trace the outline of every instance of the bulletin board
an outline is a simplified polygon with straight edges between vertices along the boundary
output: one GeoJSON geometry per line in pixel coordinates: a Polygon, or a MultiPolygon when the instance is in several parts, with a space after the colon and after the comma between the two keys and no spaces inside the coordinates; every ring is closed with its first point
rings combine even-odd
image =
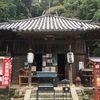
{"type": "Polygon", "coordinates": [[[81,61],[79,63],[79,70],[82,69],[84,69],[84,63],[85,62],[81,61]]]}

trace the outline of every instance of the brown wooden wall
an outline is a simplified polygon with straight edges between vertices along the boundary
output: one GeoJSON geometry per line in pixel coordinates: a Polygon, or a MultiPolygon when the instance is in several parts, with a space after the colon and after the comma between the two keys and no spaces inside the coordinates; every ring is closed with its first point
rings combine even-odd
{"type": "MultiPolygon", "coordinates": [[[[24,42],[15,42],[14,45],[13,50],[14,58],[15,58],[13,62],[13,66],[12,77],[12,82],[18,83],[18,75],[17,71],[21,68],[23,68],[24,64],[25,60],[26,62],[27,48],[28,50],[26,43],[24,42]],[[21,56],[18,56],[19,55],[21,56]]],[[[79,71],[79,61],[83,61],[85,66],[85,62],[86,58],[85,60],[86,54],[85,45],[84,41],[80,39],[81,40],[77,39],[79,40],[74,40],[72,43],[72,50],[74,53],[75,57],[75,61],[73,65],[73,74],[72,72],[73,76],[73,81],[74,81],[76,76],[78,75],[79,71]]],[[[49,50],[51,46],[51,49],[52,53],[60,53],[64,54],[62,53],[66,54],[68,51],[68,44],[65,43],[64,45],[64,42],[59,44],[52,44],[48,45],[47,43],[45,44],[41,44],[41,41],[39,45],[39,43],[34,45],[34,48],[33,48],[36,54],[39,53],[44,54],[42,53],[47,53],[47,48],[49,48],[49,50]],[[44,46],[46,45],[47,47],[44,46]],[[43,49],[45,49],[46,47],[46,50],[43,49]],[[53,47],[53,51],[52,49],[53,47]]],[[[66,68],[68,66],[67,64],[66,68]]],[[[67,73],[68,75],[68,70],[67,73]]],[[[66,76],[68,76],[67,74],[66,76]]]]}
{"type": "Polygon", "coordinates": [[[26,60],[26,56],[15,56],[13,60],[13,64],[12,73],[12,83],[17,83],[18,85],[18,72],[17,72],[19,69],[24,67],[24,63],[26,60]]]}
{"type": "Polygon", "coordinates": [[[75,81],[75,78],[78,76],[79,72],[79,62],[84,62],[84,68],[86,64],[86,47],[85,42],[81,39],[77,39],[79,40],[75,40],[72,45],[72,50],[74,53],[74,60],[75,58],[74,62],[75,61],[73,65],[73,74],[72,72],[73,76],[73,81],[75,81]]]}
{"type": "Polygon", "coordinates": [[[85,40],[79,39],[77,39],[73,41],[72,46],[72,50],[74,53],[83,54],[81,53],[85,54],[86,52],[86,45],[84,41],[85,40]]]}
{"type": "Polygon", "coordinates": [[[14,41],[13,44],[13,49],[12,47],[13,55],[23,55],[27,54],[28,48],[28,42],[26,41],[14,41]]]}
{"type": "Polygon", "coordinates": [[[84,62],[84,68],[86,64],[86,60],[85,55],[75,55],[75,63],[73,64],[73,68],[72,72],[73,70],[72,76],[73,74],[73,81],[75,81],[75,79],[78,75],[79,77],[79,62],[84,62]]]}

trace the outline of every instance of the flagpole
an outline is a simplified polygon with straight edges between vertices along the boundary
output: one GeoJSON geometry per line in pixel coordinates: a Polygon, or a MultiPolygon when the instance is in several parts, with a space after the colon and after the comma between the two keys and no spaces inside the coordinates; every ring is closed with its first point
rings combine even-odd
{"type": "Polygon", "coordinates": [[[49,1],[49,15],[50,13],[50,0],[49,1]]]}
{"type": "Polygon", "coordinates": [[[8,85],[8,100],[10,100],[10,87],[8,85]]]}

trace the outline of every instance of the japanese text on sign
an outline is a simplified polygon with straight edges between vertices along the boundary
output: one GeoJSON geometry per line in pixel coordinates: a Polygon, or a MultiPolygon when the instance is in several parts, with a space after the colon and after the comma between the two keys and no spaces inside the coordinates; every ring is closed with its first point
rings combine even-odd
{"type": "Polygon", "coordinates": [[[3,60],[2,71],[2,86],[9,86],[10,84],[10,77],[11,63],[12,62],[11,58],[6,58],[3,60]]]}

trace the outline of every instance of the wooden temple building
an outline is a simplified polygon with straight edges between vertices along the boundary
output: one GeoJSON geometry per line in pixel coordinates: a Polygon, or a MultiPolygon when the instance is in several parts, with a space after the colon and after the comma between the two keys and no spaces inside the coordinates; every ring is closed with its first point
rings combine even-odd
{"type": "MultiPolygon", "coordinates": [[[[78,74],[80,68],[86,66],[86,60],[89,56],[90,52],[91,43],[98,41],[100,36],[100,26],[88,20],[79,20],[52,15],[42,15],[42,16],[21,20],[10,20],[6,22],[2,23],[0,23],[0,45],[5,45],[5,52],[7,46],[8,52],[11,52],[11,57],[13,58],[11,79],[12,78],[11,82],[14,83],[18,83],[18,70],[25,67],[25,62],[27,62],[27,52],[29,48],[33,48],[34,57],[34,61],[32,65],[32,66],[36,66],[36,71],[42,71],[46,68],[44,67],[50,67],[45,70],[56,70],[59,80],[60,81],[65,78],[69,79],[69,69],[68,71],[69,66],[66,55],[70,49],[74,54],[74,62],[72,65],[72,74],[71,72],[73,83],[78,74]],[[53,67],[52,68],[52,69],[49,68],[53,67]]],[[[1,51],[3,49],[1,48],[0,48],[1,51]]]]}

